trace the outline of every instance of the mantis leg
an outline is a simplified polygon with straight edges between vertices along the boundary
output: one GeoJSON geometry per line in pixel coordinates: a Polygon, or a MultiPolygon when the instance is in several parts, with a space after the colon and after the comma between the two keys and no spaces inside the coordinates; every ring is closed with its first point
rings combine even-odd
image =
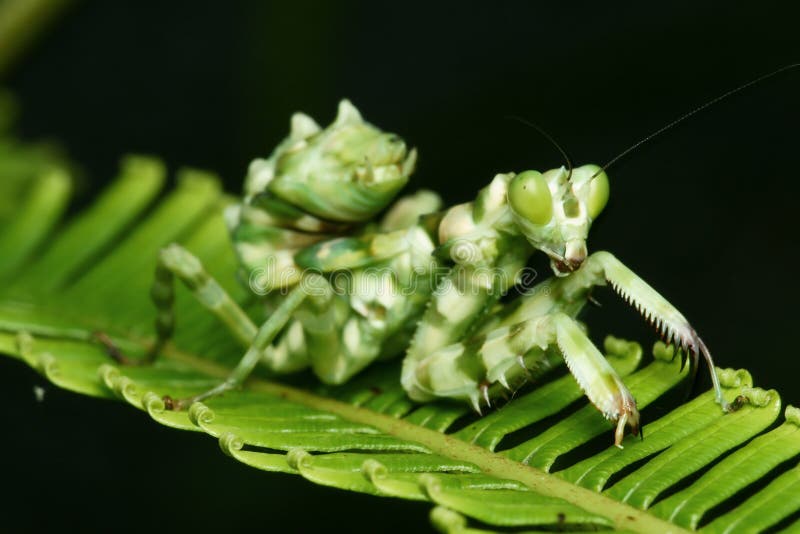
{"type": "Polygon", "coordinates": [[[457,342],[485,317],[488,311],[508,288],[509,281],[513,281],[524,264],[525,256],[517,253],[510,253],[503,256],[492,270],[480,269],[470,265],[456,265],[438,285],[425,312],[417,326],[403,362],[401,381],[404,388],[412,399],[418,401],[429,401],[437,396],[431,394],[424,385],[418,383],[415,372],[420,361],[437,350],[457,342]]]}
{"type": "Polygon", "coordinates": [[[267,321],[259,328],[211,275],[206,272],[198,258],[176,243],[162,249],[159,255],[151,296],[158,310],[155,323],[157,338],[145,358],[134,360],[122,354],[98,333],[98,340],[107,346],[112,357],[121,363],[129,365],[141,365],[151,363],[162,350],[173,334],[175,321],[174,304],[174,288],[175,278],[183,282],[201,304],[218,318],[242,345],[248,348],[247,352],[229,377],[217,387],[194,398],[172,402],[173,407],[181,407],[189,401],[210,397],[240,385],[260,360],[264,359],[269,366],[278,371],[289,371],[308,366],[304,351],[292,350],[290,336],[284,336],[278,346],[273,346],[272,342],[281,331],[307,296],[312,296],[312,301],[327,301],[327,281],[316,275],[310,275],[279,302],[267,321]]]}
{"type": "Polygon", "coordinates": [[[329,384],[342,384],[377,359],[396,355],[404,349],[415,320],[423,311],[427,301],[417,293],[410,295],[403,293],[403,289],[393,275],[399,271],[384,266],[383,270],[358,269],[348,272],[347,283],[340,278],[341,285],[334,287],[324,278],[322,283],[327,284],[331,299],[323,302],[321,298],[297,311],[297,321],[302,325],[305,347],[310,365],[315,375],[323,382],[329,384]]]}
{"type": "Polygon", "coordinates": [[[633,306],[664,336],[666,342],[671,342],[682,348],[687,355],[692,358],[695,368],[700,355],[704,357],[708,365],[717,401],[727,412],[732,408],[723,398],[722,391],[710,352],[700,337],[684,316],[670,303],[655,290],[609,252],[601,251],[590,255],[580,269],[565,279],[565,287],[569,290],[584,290],[593,286],[609,284],[620,296],[633,306]]]}
{"type": "MultiPolygon", "coordinates": [[[[151,297],[157,309],[155,325],[157,338],[143,363],[152,362],[172,336],[175,322],[174,309],[174,282],[176,277],[187,286],[199,302],[207,309],[214,314],[243,347],[249,347],[256,337],[259,330],[242,308],[235,302],[211,275],[206,272],[199,259],[178,244],[173,244],[160,251],[153,285],[151,291],[151,297]]],[[[298,321],[293,321],[286,332],[275,345],[268,346],[262,355],[265,364],[274,372],[283,373],[296,371],[307,367],[309,363],[307,353],[302,344],[302,328],[298,321]]],[[[280,309],[280,300],[275,309],[280,309]]]]}
{"type": "Polygon", "coordinates": [[[180,245],[172,244],[159,251],[154,280],[151,290],[151,297],[156,307],[157,313],[155,322],[156,340],[144,358],[134,359],[122,354],[103,333],[96,333],[97,340],[105,345],[111,357],[125,365],[146,365],[153,362],[173,335],[175,322],[174,301],[174,284],[176,276],[186,286],[203,306],[214,314],[244,346],[249,346],[257,332],[257,328],[247,315],[210,274],[206,272],[200,260],[180,245]]]}
{"type": "Polygon", "coordinates": [[[181,408],[193,402],[214,396],[240,386],[261,360],[276,372],[288,372],[311,366],[320,379],[328,383],[341,383],[375,359],[379,353],[378,332],[373,332],[367,321],[350,313],[347,301],[336,295],[326,279],[316,274],[305,274],[299,283],[285,296],[278,299],[267,321],[258,329],[241,308],[205,270],[198,259],[178,245],[171,245],[161,251],[152,292],[152,296],[158,310],[156,321],[157,340],[151,352],[153,357],[161,350],[172,334],[174,326],[174,281],[176,277],[188,287],[196,298],[222,322],[248,350],[228,378],[217,386],[195,397],[170,402],[173,408],[181,408]],[[276,342],[276,336],[285,329],[285,334],[276,342]]]}
{"type": "Polygon", "coordinates": [[[299,284],[292,289],[270,316],[258,329],[249,347],[242,358],[226,380],[209,390],[198,395],[186,399],[174,400],[165,396],[165,404],[172,409],[182,409],[194,402],[203,400],[212,397],[241,386],[262,358],[264,353],[271,345],[275,338],[286,325],[300,305],[309,297],[324,296],[327,282],[317,275],[306,275],[306,283],[299,284]]]}
{"type": "Polygon", "coordinates": [[[176,277],[186,286],[203,306],[214,314],[242,344],[249,345],[257,334],[257,328],[242,309],[204,268],[199,259],[178,244],[171,244],[160,251],[153,284],[151,290],[151,297],[157,309],[155,324],[157,339],[149,353],[150,360],[154,359],[173,335],[175,322],[174,303],[174,281],[176,277]]]}
{"type": "Polygon", "coordinates": [[[419,362],[415,372],[417,381],[436,397],[468,398],[478,410],[482,395],[488,397],[487,384],[494,381],[507,382],[510,375],[532,364],[534,369],[554,365],[553,354],[559,353],[589,400],[608,419],[616,422],[615,444],[619,446],[628,427],[634,435],[639,433],[639,415],[635,401],[620,377],[600,351],[593,344],[573,317],[560,310],[512,325],[496,328],[485,334],[462,343],[457,343],[438,350],[419,362]]]}
{"type": "MultiPolygon", "coordinates": [[[[214,388],[191,398],[178,400],[167,399],[167,405],[174,409],[180,409],[194,402],[211,397],[241,386],[259,362],[274,351],[273,341],[290,321],[299,307],[307,300],[311,302],[311,308],[328,309],[331,296],[328,281],[315,274],[308,274],[281,300],[264,323],[257,328],[243,310],[205,270],[198,259],[182,247],[172,244],[161,251],[152,292],[152,296],[158,310],[156,321],[157,340],[151,353],[154,357],[163,347],[172,334],[174,327],[174,278],[176,277],[186,285],[197,299],[219,319],[247,349],[244,355],[227,379],[214,388]]],[[[282,367],[294,367],[283,361],[282,367]]]]}

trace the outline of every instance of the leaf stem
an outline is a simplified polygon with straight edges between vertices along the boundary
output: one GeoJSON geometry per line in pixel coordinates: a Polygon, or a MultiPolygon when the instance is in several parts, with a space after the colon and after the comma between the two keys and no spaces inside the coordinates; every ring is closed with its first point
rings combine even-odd
{"type": "MultiPolygon", "coordinates": [[[[639,509],[612,499],[600,493],[584,488],[535,468],[515,461],[505,456],[446,434],[419,426],[409,422],[289,386],[252,377],[245,382],[247,388],[279,397],[305,406],[335,414],[352,422],[369,425],[391,436],[420,444],[432,452],[455,460],[472,463],[485,473],[499,478],[517,481],[543,495],[561,498],[590,512],[607,517],[614,521],[616,529],[635,532],[687,533],[688,531],[639,509]]],[[[172,346],[167,346],[162,354],[166,358],[188,364],[203,373],[222,379],[229,377],[231,369],[227,367],[182,351],[172,346]]],[[[91,333],[69,330],[56,327],[49,329],[35,328],[36,334],[85,340],[91,333]]],[[[14,321],[0,322],[0,331],[28,331],[22,325],[14,321]]],[[[142,343],[141,341],[115,339],[125,345],[142,343]]]]}
{"type": "MultiPolygon", "coordinates": [[[[451,436],[410,423],[406,421],[288,386],[252,377],[247,383],[247,388],[269,394],[316,409],[333,413],[353,422],[369,425],[385,433],[401,439],[421,444],[434,453],[456,460],[473,463],[485,473],[499,478],[518,481],[543,495],[561,498],[588,511],[610,518],[614,522],[617,529],[635,532],[687,533],[688,531],[648,513],[612,499],[602,494],[579,486],[481,447],[451,436]]],[[[205,361],[199,362],[197,357],[170,349],[165,356],[194,365],[202,362],[204,371],[223,378],[228,376],[230,369],[205,361]]]]}
{"type": "Polygon", "coordinates": [[[457,460],[473,463],[485,473],[496,477],[521,482],[540,494],[561,498],[586,510],[612,519],[618,529],[637,532],[686,532],[681,528],[633,507],[611,499],[602,494],[588,490],[529,466],[519,463],[501,455],[451,436],[362,408],[279,384],[260,380],[253,380],[249,385],[255,390],[275,395],[314,408],[334,413],[351,421],[370,425],[390,435],[421,444],[435,453],[457,460]]]}

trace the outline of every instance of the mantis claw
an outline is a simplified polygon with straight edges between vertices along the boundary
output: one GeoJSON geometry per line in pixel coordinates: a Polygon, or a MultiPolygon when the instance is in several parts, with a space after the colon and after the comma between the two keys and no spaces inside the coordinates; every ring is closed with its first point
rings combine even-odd
{"type": "Polygon", "coordinates": [[[744,405],[749,403],[749,399],[744,395],[740,395],[735,398],[733,402],[727,404],[724,408],[727,412],[731,413],[739,410],[744,405]]]}
{"type": "MultiPolygon", "coordinates": [[[[611,254],[607,252],[596,252],[587,261],[595,266],[593,270],[596,276],[602,276],[623,299],[634,308],[665,338],[665,342],[671,343],[682,350],[690,364],[694,377],[701,354],[705,360],[709,369],[718,404],[727,412],[729,407],[722,394],[722,390],[711,355],[705,344],[685,317],[669,302],[611,254]]],[[[686,363],[682,360],[681,370],[686,363]]]]}
{"type": "Polygon", "coordinates": [[[615,433],[615,438],[614,445],[620,449],[624,449],[622,442],[623,441],[628,417],[627,413],[618,419],[616,428],[615,433]]]}
{"type": "Polygon", "coordinates": [[[624,440],[626,428],[630,428],[630,434],[634,436],[639,435],[642,440],[643,438],[643,433],[640,425],[638,412],[634,406],[632,412],[625,412],[617,419],[617,423],[615,431],[615,440],[614,444],[618,449],[623,449],[622,441],[624,440]]]}
{"type": "Polygon", "coordinates": [[[498,377],[498,381],[501,385],[506,391],[510,391],[511,389],[506,376],[503,374],[498,377]]]}
{"type": "Polygon", "coordinates": [[[480,405],[480,397],[477,395],[474,395],[470,396],[470,401],[472,405],[473,408],[478,415],[478,416],[482,416],[482,411],[480,405]]]}
{"type": "Polygon", "coordinates": [[[179,402],[175,401],[172,397],[168,395],[164,395],[162,398],[162,402],[163,402],[166,410],[171,411],[179,411],[180,409],[179,402]]]}
{"type": "Polygon", "coordinates": [[[622,395],[619,400],[620,407],[619,414],[616,420],[615,438],[614,445],[618,448],[623,449],[622,441],[624,440],[626,429],[630,428],[630,434],[635,436],[638,435],[643,438],[643,433],[640,424],[640,416],[634,400],[630,397],[626,395],[622,395]]]}
{"type": "Polygon", "coordinates": [[[486,382],[482,382],[479,387],[481,391],[484,400],[488,408],[491,408],[491,403],[489,395],[489,384],[486,382]]]}

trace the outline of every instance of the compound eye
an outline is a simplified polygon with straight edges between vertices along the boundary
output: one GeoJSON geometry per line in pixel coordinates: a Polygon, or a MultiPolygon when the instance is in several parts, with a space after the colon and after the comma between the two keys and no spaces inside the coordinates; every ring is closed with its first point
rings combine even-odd
{"type": "Polygon", "coordinates": [[[590,218],[595,219],[602,211],[606,205],[608,200],[610,191],[608,178],[606,172],[602,172],[592,179],[588,185],[589,189],[587,200],[587,210],[590,218]]]}
{"type": "Polygon", "coordinates": [[[515,176],[509,185],[508,198],[510,206],[515,213],[535,224],[544,225],[552,219],[553,212],[552,197],[546,180],[541,173],[534,171],[525,171],[515,176]]]}

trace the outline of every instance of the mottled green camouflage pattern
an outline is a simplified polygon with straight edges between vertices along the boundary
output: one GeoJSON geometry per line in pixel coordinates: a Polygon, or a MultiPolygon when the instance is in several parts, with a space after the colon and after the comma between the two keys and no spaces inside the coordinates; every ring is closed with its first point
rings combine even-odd
{"type": "Polygon", "coordinates": [[[331,125],[322,130],[309,116],[299,113],[292,117],[290,135],[281,142],[267,159],[257,159],[252,162],[245,183],[242,204],[229,210],[227,217],[236,251],[248,277],[258,276],[254,283],[260,292],[289,287],[300,280],[302,269],[294,261],[294,255],[302,249],[319,241],[359,231],[364,223],[386,208],[406,183],[414,167],[415,150],[409,151],[402,139],[393,134],[383,132],[363,120],[359,112],[350,102],[344,100],[340,103],[337,117],[331,125]]]}
{"type": "Polygon", "coordinates": [[[246,183],[246,196],[267,192],[313,216],[326,220],[351,223],[369,220],[388,205],[405,185],[414,167],[416,155],[414,150],[408,151],[405,143],[399,136],[381,131],[363,120],[357,109],[346,99],[340,103],[337,117],[330,126],[322,130],[307,116],[297,114],[293,117],[291,135],[280,144],[267,160],[256,160],[251,164],[246,183]]]}
{"type": "MultiPolygon", "coordinates": [[[[406,352],[400,380],[411,398],[420,402],[445,397],[469,401],[478,411],[505,389],[515,389],[563,361],[593,404],[617,425],[615,441],[619,444],[627,427],[638,433],[639,415],[634,400],[617,372],[587,337],[584,326],[576,320],[594,287],[608,284],[648,319],[666,337],[695,358],[702,353],[709,363],[720,403],[725,405],[707,348],[680,312],[608,252],[587,253],[587,240],[593,220],[601,213],[609,197],[608,176],[597,166],[497,174],[471,201],[440,212],[440,200],[434,193],[423,191],[391,204],[413,170],[415,155],[400,138],[369,125],[348,101],[341,102],[336,120],[324,130],[304,114],[293,116],[291,133],[267,159],[254,161],[247,176],[243,202],[226,213],[234,245],[251,288],[262,297],[269,317],[286,317],[279,331],[272,322],[250,347],[240,367],[257,356],[275,372],[289,372],[309,367],[324,383],[341,384],[375,360],[406,352]],[[530,256],[538,250],[548,255],[555,277],[540,283],[506,304],[499,299],[521,281],[530,256]],[[372,220],[386,210],[380,223],[372,220]]],[[[224,312],[223,322],[236,323],[234,312],[224,312]]]]}

